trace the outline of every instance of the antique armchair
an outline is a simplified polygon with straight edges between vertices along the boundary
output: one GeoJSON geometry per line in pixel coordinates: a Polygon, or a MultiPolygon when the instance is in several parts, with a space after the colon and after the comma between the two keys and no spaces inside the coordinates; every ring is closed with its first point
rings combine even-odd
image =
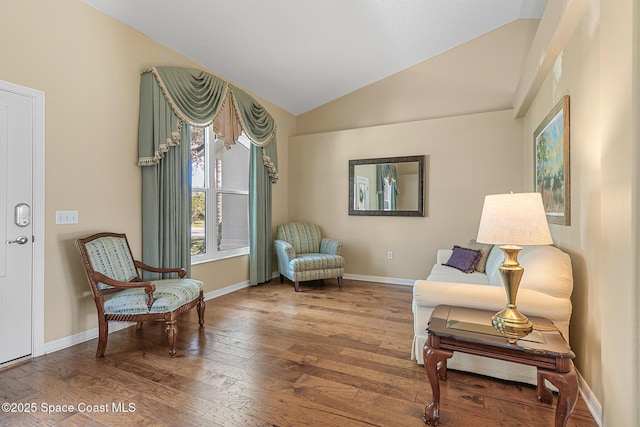
{"type": "Polygon", "coordinates": [[[125,234],[109,233],[101,233],[76,240],[76,245],[82,259],[93,295],[98,314],[98,325],[99,337],[96,357],[104,357],[108,335],[108,321],[137,322],[137,329],[141,328],[144,321],[164,321],[166,325],[166,334],[169,346],[169,352],[172,357],[176,355],[177,317],[182,313],[197,306],[200,327],[204,325],[205,304],[201,281],[185,278],[186,272],[183,268],[158,268],[147,265],[134,259],[125,234]],[[147,281],[142,281],[138,270],[144,270],[162,274],[162,277],[174,277],[147,281]]]}
{"type": "Polygon", "coordinates": [[[277,238],[274,242],[274,247],[277,257],[281,283],[285,277],[294,282],[295,291],[299,292],[299,283],[302,281],[319,280],[327,278],[337,278],[340,289],[343,285],[344,259],[341,255],[342,243],[337,241],[321,237],[320,229],[317,225],[305,223],[291,223],[277,226],[277,238]]]}

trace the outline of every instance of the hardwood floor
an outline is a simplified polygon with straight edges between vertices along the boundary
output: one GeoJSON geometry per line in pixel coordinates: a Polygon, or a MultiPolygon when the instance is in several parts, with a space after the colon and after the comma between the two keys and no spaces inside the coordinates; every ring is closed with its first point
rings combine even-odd
{"type": "MultiPolygon", "coordinates": [[[[169,356],[162,323],[145,324],[141,331],[130,328],[110,334],[105,358],[95,359],[96,339],[0,371],[0,403],[10,402],[22,413],[0,412],[0,425],[111,426],[140,425],[211,426],[424,426],[421,416],[425,405],[432,397],[423,367],[410,360],[412,335],[411,287],[346,280],[341,291],[335,280],[326,280],[324,285],[301,283],[301,292],[295,294],[292,284],[275,280],[260,286],[243,289],[207,302],[205,328],[199,330],[195,309],[183,315],[178,322],[178,355],[173,359],[169,356]]],[[[440,426],[553,426],[555,406],[537,402],[535,387],[450,371],[448,380],[441,382],[442,393],[440,426]]],[[[596,425],[581,397],[567,425],[584,427],[596,425]]]]}

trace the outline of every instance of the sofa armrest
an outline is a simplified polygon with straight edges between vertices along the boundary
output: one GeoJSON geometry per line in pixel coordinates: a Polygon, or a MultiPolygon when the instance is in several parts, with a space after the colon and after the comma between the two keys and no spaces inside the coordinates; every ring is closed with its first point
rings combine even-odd
{"type": "Polygon", "coordinates": [[[436,259],[437,264],[443,264],[447,262],[451,256],[454,250],[450,249],[439,249],[437,252],[437,261],[436,259]]]}
{"type": "Polygon", "coordinates": [[[337,255],[341,255],[342,243],[338,241],[326,238],[322,238],[320,245],[320,252],[326,254],[337,255]]]}
{"type": "MultiPolygon", "coordinates": [[[[506,307],[506,296],[504,288],[499,286],[418,280],[414,283],[413,296],[415,307],[428,307],[432,308],[438,305],[449,305],[499,311],[506,307]]],[[[531,289],[520,289],[517,296],[518,309],[526,315],[544,317],[554,321],[568,322],[571,316],[572,308],[571,300],[567,298],[559,298],[531,289]]]]}

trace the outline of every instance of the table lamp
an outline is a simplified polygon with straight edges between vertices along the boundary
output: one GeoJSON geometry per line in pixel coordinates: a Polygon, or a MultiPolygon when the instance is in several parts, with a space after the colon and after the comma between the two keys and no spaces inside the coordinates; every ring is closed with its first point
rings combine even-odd
{"type": "Polygon", "coordinates": [[[548,245],[553,243],[540,193],[513,193],[509,194],[486,195],[484,203],[477,238],[477,242],[499,245],[504,254],[504,260],[499,269],[505,290],[507,299],[506,308],[492,316],[492,325],[512,343],[532,332],[532,323],[517,309],[516,300],[518,290],[524,270],[519,264],[517,258],[522,246],[529,245],[548,245]]]}

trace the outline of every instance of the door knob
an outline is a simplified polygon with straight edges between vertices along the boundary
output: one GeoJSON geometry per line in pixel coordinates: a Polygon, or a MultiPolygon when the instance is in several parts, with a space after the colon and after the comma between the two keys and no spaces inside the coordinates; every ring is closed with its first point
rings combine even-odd
{"type": "Polygon", "coordinates": [[[28,243],[29,240],[28,237],[24,236],[20,236],[13,240],[9,240],[4,243],[8,244],[12,244],[16,243],[22,245],[28,243]]]}

